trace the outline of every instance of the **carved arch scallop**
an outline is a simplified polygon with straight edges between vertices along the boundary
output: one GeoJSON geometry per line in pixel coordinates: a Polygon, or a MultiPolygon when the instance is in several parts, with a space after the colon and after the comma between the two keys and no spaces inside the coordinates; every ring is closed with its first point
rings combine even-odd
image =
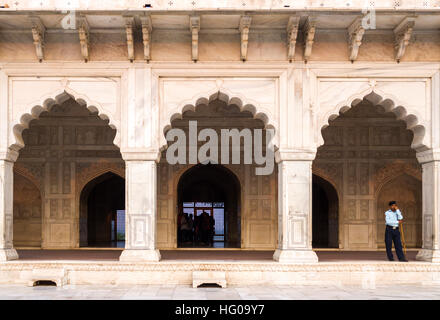
{"type": "Polygon", "coordinates": [[[84,106],[92,113],[96,113],[100,118],[109,122],[108,124],[111,128],[116,130],[116,135],[113,142],[116,146],[121,147],[120,126],[120,121],[115,119],[110,112],[107,112],[103,106],[98,102],[90,99],[85,95],[77,92],[67,87],[63,88],[44,96],[38,101],[31,104],[31,109],[29,113],[25,113],[18,117],[13,122],[11,126],[12,130],[12,134],[10,140],[10,150],[18,151],[25,146],[22,135],[23,130],[29,128],[29,125],[32,120],[39,119],[40,114],[45,111],[50,111],[53,106],[61,104],[71,98],[75,100],[79,105],[84,106]]]}
{"type": "MultiPolygon", "coordinates": [[[[411,146],[416,151],[421,151],[428,150],[430,145],[430,130],[426,130],[430,128],[428,120],[421,115],[420,111],[413,108],[408,107],[395,96],[385,93],[377,89],[370,88],[352,96],[336,105],[330,110],[318,116],[317,123],[317,128],[321,131],[329,125],[329,121],[336,119],[340,114],[346,112],[352,107],[357,105],[364,100],[367,100],[375,106],[382,106],[386,112],[392,112],[396,115],[396,119],[405,121],[408,130],[412,130],[414,137],[411,146]]],[[[322,134],[318,134],[318,147],[324,144],[322,134]]]]}
{"type": "Polygon", "coordinates": [[[183,115],[186,111],[195,111],[196,107],[203,105],[207,105],[214,100],[218,100],[222,101],[228,105],[234,105],[238,106],[241,112],[247,111],[251,113],[254,119],[259,119],[264,123],[265,129],[274,129],[274,137],[272,142],[274,146],[279,146],[279,126],[272,110],[266,106],[264,106],[255,101],[248,98],[241,94],[233,93],[226,89],[222,88],[221,90],[217,89],[214,89],[207,92],[197,94],[193,98],[184,100],[173,107],[169,108],[166,107],[166,114],[161,120],[160,128],[162,128],[162,132],[160,134],[160,151],[167,149],[166,132],[172,128],[171,124],[174,119],[182,119],[183,115]]]}

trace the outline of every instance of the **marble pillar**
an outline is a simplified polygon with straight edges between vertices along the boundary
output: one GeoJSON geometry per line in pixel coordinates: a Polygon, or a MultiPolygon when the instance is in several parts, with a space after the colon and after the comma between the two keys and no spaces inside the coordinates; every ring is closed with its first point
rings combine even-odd
{"type": "Polygon", "coordinates": [[[10,152],[7,152],[0,160],[0,262],[5,261],[18,259],[18,255],[16,251],[13,247],[13,176],[13,166],[18,154],[10,152]]]}
{"type": "Polygon", "coordinates": [[[304,159],[283,159],[278,161],[278,247],[274,254],[273,259],[282,263],[314,263],[318,262],[318,258],[316,254],[312,249],[312,165],[313,155],[304,159]]]}
{"type": "Polygon", "coordinates": [[[156,212],[157,202],[156,195],[157,191],[156,176],[156,162],[153,160],[136,160],[128,159],[124,157],[126,161],[126,239],[125,248],[120,257],[120,261],[140,262],[153,261],[159,261],[161,257],[159,251],[156,246],[156,212]]]}
{"type": "Polygon", "coordinates": [[[417,157],[422,166],[422,188],[423,198],[422,233],[422,248],[418,253],[416,257],[417,260],[440,263],[440,230],[439,226],[440,218],[440,150],[430,150],[417,153],[417,157]]]}

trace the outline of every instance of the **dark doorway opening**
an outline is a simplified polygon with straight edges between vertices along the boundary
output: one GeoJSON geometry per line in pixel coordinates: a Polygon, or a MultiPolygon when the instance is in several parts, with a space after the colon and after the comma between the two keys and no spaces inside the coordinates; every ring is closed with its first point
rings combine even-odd
{"type": "Polygon", "coordinates": [[[108,172],[96,178],[88,183],[84,188],[81,194],[80,205],[80,245],[91,247],[119,247],[123,248],[125,245],[125,180],[118,175],[108,172]]]}
{"type": "Polygon", "coordinates": [[[312,246],[315,248],[339,248],[338,237],[338,211],[339,205],[337,193],[334,187],[326,180],[316,175],[313,175],[312,182],[312,246]]]}
{"type": "Polygon", "coordinates": [[[240,202],[241,192],[240,183],[237,177],[228,169],[220,165],[209,164],[205,165],[199,164],[187,170],[180,179],[178,185],[177,242],[178,247],[190,247],[239,248],[241,241],[241,225],[240,202]]]}

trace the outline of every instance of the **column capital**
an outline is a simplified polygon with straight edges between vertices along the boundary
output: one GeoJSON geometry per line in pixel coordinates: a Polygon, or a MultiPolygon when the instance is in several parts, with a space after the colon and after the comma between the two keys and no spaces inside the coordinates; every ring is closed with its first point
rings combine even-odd
{"type": "Polygon", "coordinates": [[[10,150],[4,150],[0,151],[0,160],[12,162],[15,162],[17,159],[19,155],[19,152],[14,150],[8,149],[10,150]]]}
{"type": "Polygon", "coordinates": [[[152,161],[159,162],[160,158],[160,152],[157,150],[139,150],[121,149],[121,154],[124,161],[152,161]]]}
{"type": "Polygon", "coordinates": [[[419,152],[416,153],[416,156],[420,164],[428,163],[431,162],[436,161],[440,161],[440,149],[430,149],[425,151],[419,152]]]}
{"type": "Polygon", "coordinates": [[[316,155],[316,150],[302,150],[294,149],[296,150],[288,149],[280,149],[275,152],[275,159],[277,163],[281,162],[282,161],[312,161],[315,159],[316,155]]]}

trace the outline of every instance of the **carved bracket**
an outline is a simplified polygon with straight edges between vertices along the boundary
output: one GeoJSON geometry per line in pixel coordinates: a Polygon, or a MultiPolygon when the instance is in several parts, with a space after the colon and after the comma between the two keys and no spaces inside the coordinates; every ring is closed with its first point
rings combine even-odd
{"type": "Polygon", "coordinates": [[[79,35],[81,50],[82,55],[86,63],[89,59],[89,26],[87,21],[85,17],[79,17],[78,20],[78,25],[79,35]]]}
{"type": "Polygon", "coordinates": [[[198,59],[198,35],[200,28],[200,17],[198,16],[190,16],[190,29],[192,36],[192,59],[195,63],[198,59]]]}
{"type": "Polygon", "coordinates": [[[248,38],[252,17],[250,16],[241,16],[239,26],[239,30],[241,34],[241,46],[240,57],[242,61],[246,61],[247,57],[248,45],[248,38]]]}
{"type": "Polygon", "coordinates": [[[33,39],[36,51],[37,58],[38,58],[40,62],[42,62],[44,58],[44,52],[43,50],[44,46],[44,42],[46,29],[42,22],[40,18],[35,16],[31,16],[30,18],[32,25],[32,31],[33,39]]]}
{"type": "Polygon", "coordinates": [[[298,29],[300,17],[296,16],[291,16],[289,19],[287,26],[287,37],[288,55],[288,59],[290,63],[294,59],[296,42],[297,39],[298,29]]]}
{"type": "Polygon", "coordinates": [[[362,17],[359,17],[350,25],[348,29],[349,51],[349,60],[353,62],[354,61],[356,60],[358,55],[359,49],[362,43],[362,39],[365,32],[365,29],[362,24],[362,17]]]}
{"type": "Polygon", "coordinates": [[[307,62],[312,52],[312,47],[314,42],[314,38],[316,29],[316,18],[308,16],[303,30],[304,38],[304,58],[305,62],[307,62]]]}
{"type": "Polygon", "coordinates": [[[415,23],[415,17],[407,17],[394,29],[395,41],[395,47],[396,55],[395,57],[398,63],[401,59],[402,58],[409,43],[415,23]]]}
{"type": "Polygon", "coordinates": [[[143,43],[144,47],[144,59],[148,62],[151,58],[151,49],[150,45],[151,39],[152,26],[151,17],[149,16],[144,16],[140,18],[142,26],[143,43]]]}
{"type": "Polygon", "coordinates": [[[134,22],[134,18],[132,17],[125,17],[125,26],[126,30],[127,46],[128,54],[128,58],[132,63],[134,60],[134,47],[133,34],[134,22]]]}

